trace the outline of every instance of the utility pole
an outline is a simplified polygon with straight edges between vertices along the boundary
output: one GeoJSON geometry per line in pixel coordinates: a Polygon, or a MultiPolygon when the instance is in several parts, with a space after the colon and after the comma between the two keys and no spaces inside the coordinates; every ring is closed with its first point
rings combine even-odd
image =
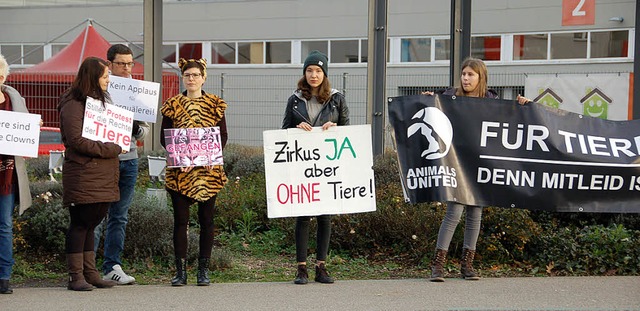
{"type": "Polygon", "coordinates": [[[387,16],[388,0],[369,0],[368,39],[367,82],[367,123],[372,125],[372,146],[374,155],[382,155],[384,148],[385,105],[386,101],[386,73],[387,31],[387,16]]]}
{"type": "MultiPolygon", "coordinates": [[[[162,0],[144,0],[144,5],[143,9],[144,13],[143,22],[144,22],[143,29],[144,39],[143,43],[144,49],[144,80],[162,83],[162,0]]],[[[161,113],[158,113],[156,123],[151,125],[151,133],[144,139],[144,152],[161,149],[160,136],[161,113]]],[[[159,100],[157,111],[160,111],[161,99],[161,95],[159,100]]],[[[160,88],[162,94],[162,84],[160,88]]]]}
{"type": "Polygon", "coordinates": [[[460,86],[461,69],[460,66],[464,60],[471,55],[471,0],[451,0],[451,11],[450,46],[451,51],[450,60],[450,86],[460,86]]]}

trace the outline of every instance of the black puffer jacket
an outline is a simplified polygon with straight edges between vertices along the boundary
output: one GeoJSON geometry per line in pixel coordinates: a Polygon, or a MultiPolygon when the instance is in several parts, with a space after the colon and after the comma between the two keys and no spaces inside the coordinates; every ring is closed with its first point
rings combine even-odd
{"type": "Polygon", "coordinates": [[[321,126],[325,123],[330,121],[335,123],[339,126],[345,125],[349,125],[349,111],[345,101],[345,96],[333,88],[330,99],[324,103],[322,108],[314,123],[310,120],[306,106],[306,99],[304,99],[299,91],[297,91],[289,97],[281,129],[294,128],[302,122],[308,122],[312,127],[321,126]]]}

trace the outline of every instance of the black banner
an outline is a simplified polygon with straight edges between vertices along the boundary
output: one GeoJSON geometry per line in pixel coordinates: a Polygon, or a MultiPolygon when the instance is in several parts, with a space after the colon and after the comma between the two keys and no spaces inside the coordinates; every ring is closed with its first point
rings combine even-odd
{"type": "Polygon", "coordinates": [[[410,202],[453,201],[468,205],[510,207],[567,212],[601,212],[640,213],[640,121],[612,121],[589,117],[532,103],[521,106],[515,101],[440,95],[416,95],[390,98],[388,108],[396,142],[405,198],[410,202]]]}

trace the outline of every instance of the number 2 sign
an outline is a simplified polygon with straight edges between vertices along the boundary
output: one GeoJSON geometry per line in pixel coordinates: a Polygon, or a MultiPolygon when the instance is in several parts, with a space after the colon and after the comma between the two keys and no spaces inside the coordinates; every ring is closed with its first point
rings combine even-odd
{"type": "Polygon", "coordinates": [[[593,25],[595,22],[595,0],[563,0],[562,5],[562,26],[577,25],[593,25]]]}

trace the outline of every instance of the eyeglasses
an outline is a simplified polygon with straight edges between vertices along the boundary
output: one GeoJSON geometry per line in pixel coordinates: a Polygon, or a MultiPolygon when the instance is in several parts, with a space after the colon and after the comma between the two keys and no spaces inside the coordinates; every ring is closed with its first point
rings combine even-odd
{"type": "Polygon", "coordinates": [[[124,66],[131,67],[132,67],[136,64],[133,62],[111,62],[114,64],[120,67],[126,67],[124,66]]]}
{"type": "Polygon", "coordinates": [[[182,75],[184,79],[188,79],[193,78],[195,79],[200,77],[203,76],[201,73],[195,73],[189,74],[191,73],[186,73],[182,75]]]}

